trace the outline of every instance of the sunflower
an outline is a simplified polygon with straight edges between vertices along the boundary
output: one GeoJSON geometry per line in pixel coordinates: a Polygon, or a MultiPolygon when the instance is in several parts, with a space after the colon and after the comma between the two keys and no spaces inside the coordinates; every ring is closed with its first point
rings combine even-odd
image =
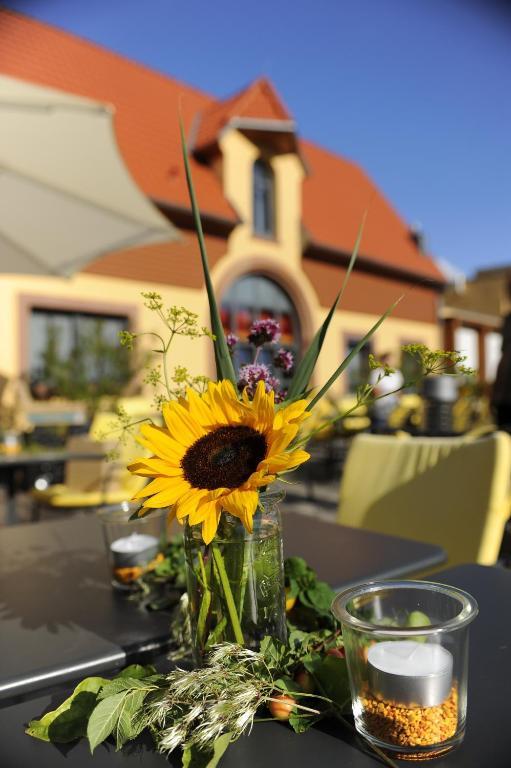
{"type": "Polygon", "coordinates": [[[149,458],[137,458],[128,467],[133,474],[154,478],[133,498],[145,500],[138,514],[147,514],[151,509],[170,506],[181,523],[187,518],[191,525],[201,524],[204,543],[209,543],[215,535],[222,510],[240,519],[248,531],[252,532],[253,517],[259,502],[259,489],[275,481],[279,474],[294,468],[308,459],[310,454],[300,449],[289,449],[302,421],[309,416],[306,400],[301,400],[275,411],[274,392],[267,393],[263,381],[259,382],[253,400],[244,392],[240,400],[231,382],[224,380],[217,383],[210,382],[207,390],[202,396],[189,389],[186,396],[163,406],[164,427],[146,424],[141,427],[138,442],[154,454],[149,458]]]}

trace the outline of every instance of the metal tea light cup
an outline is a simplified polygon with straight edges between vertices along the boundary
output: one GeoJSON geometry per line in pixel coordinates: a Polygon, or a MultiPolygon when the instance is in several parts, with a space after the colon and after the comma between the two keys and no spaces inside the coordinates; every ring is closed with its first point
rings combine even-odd
{"type": "Polygon", "coordinates": [[[341,623],[346,655],[356,730],[365,738],[394,757],[414,760],[429,759],[448,751],[459,744],[464,736],[466,717],[468,655],[468,627],[478,612],[477,602],[467,593],[452,587],[431,582],[411,581],[384,581],[370,583],[349,589],[336,596],[331,609],[341,623]]]}
{"type": "Polygon", "coordinates": [[[121,504],[104,507],[98,510],[98,515],[102,523],[107,555],[112,572],[112,584],[117,590],[130,591],[136,588],[136,579],[156,565],[166,539],[166,509],[157,509],[146,517],[133,520],[129,519],[139,505],[122,502],[121,504]]]}

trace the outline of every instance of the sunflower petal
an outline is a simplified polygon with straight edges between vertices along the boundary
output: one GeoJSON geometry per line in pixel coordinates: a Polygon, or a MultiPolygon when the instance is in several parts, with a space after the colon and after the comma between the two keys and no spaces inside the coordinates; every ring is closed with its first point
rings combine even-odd
{"type": "Polygon", "coordinates": [[[180,479],[175,480],[171,479],[166,489],[155,494],[146,500],[143,505],[144,507],[159,508],[175,504],[190,490],[190,486],[187,481],[180,479]]]}
{"type": "Polygon", "coordinates": [[[130,472],[141,476],[152,477],[158,476],[173,477],[181,476],[183,473],[181,466],[153,456],[148,458],[142,457],[132,460],[127,466],[130,472]]]}
{"type": "Polygon", "coordinates": [[[216,419],[209,405],[205,399],[201,397],[192,389],[188,389],[187,394],[187,407],[189,412],[196,422],[205,427],[210,427],[216,425],[216,419]]]}
{"type": "Polygon", "coordinates": [[[207,433],[206,431],[184,407],[177,402],[171,402],[163,404],[163,413],[164,419],[170,434],[174,439],[187,448],[207,433]]]}
{"type": "Polygon", "coordinates": [[[210,492],[206,489],[202,489],[190,488],[188,492],[179,499],[176,504],[176,514],[178,519],[182,520],[194,511],[198,506],[201,500],[209,495],[210,492]]]}
{"type": "Polygon", "coordinates": [[[272,433],[268,439],[268,446],[267,457],[280,453],[285,450],[296,436],[298,432],[299,426],[296,424],[292,424],[278,432],[272,433]]]}
{"type": "Polygon", "coordinates": [[[259,468],[266,468],[269,473],[279,473],[296,467],[310,458],[310,454],[303,450],[299,449],[294,451],[281,453],[264,460],[260,463],[259,468]]]}
{"type": "Polygon", "coordinates": [[[146,485],[139,491],[133,496],[133,500],[137,500],[143,498],[159,493],[162,491],[166,490],[170,487],[168,478],[160,478],[160,477],[153,480],[146,485]]]}
{"type": "Polygon", "coordinates": [[[172,461],[179,462],[184,454],[186,447],[181,444],[172,438],[167,430],[163,428],[148,424],[142,424],[140,430],[145,439],[143,442],[139,436],[139,442],[149,449],[159,457],[172,461]]]}
{"type": "Polygon", "coordinates": [[[206,545],[210,543],[213,539],[217,531],[221,513],[220,513],[217,508],[213,511],[207,516],[202,524],[202,538],[206,545]]]}
{"type": "Polygon", "coordinates": [[[221,502],[224,509],[241,520],[247,531],[252,534],[253,528],[253,516],[257,508],[259,501],[259,495],[257,491],[253,490],[235,490],[223,498],[221,502]]]}

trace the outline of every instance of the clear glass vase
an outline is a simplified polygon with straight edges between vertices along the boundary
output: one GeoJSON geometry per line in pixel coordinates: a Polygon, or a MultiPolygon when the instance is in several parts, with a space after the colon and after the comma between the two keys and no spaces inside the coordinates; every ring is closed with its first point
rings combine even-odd
{"type": "Polygon", "coordinates": [[[282,533],[279,506],[284,494],[273,493],[260,495],[260,507],[254,515],[252,534],[248,533],[239,519],[224,512],[221,517],[216,536],[208,546],[203,542],[200,525],[194,526],[186,525],[184,537],[187,569],[187,584],[194,656],[197,663],[201,663],[205,653],[213,645],[224,642],[236,642],[248,648],[257,650],[262,639],[267,635],[286,640],[286,623],[282,533]]]}
{"type": "Polygon", "coordinates": [[[335,598],[332,608],[335,616],[341,621],[352,696],[352,705],[356,729],[369,741],[392,756],[416,761],[434,758],[450,750],[462,741],[465,729],[467,700],[468,628],[478,611],[476,601],[468,594],[456,588],[432,582],[408,581],[374,582],[347,590],[335,598]]]}

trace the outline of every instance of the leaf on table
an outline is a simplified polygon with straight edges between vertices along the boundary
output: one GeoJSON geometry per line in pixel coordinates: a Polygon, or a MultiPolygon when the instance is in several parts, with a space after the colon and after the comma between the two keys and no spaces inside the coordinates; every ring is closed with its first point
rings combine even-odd
{"type": "Polygon", "coordinates": [[[91,677],[85,679],[78,684],[71,695],[56,709],[46,713],[39,720],[35,719],[30,721],[25,732],[29,735],[47,742],[66,743],[82,737],[86,734],[88,719],[96,703],[98,691],[109,681],[100,677],[91,677]]]}
{"type": "Polygon", "coordinates": [[[125,683],[125,689],[112,694],[100,700],[90,716],[87,728],[87,736],[89,741],[91,752],[111,735],[116,739],[116,749],[120,749],[125,743],[139,735],[141,729],[135,720],[135,716],[140,710],[145,698],[155,687],[146,681],[145,686],[141,680],[132,679],[128,680],[114,680],[109,685],[125,683]]]}
{"type": "Polygon", "coordinates": [[[127,692],[123,691],[100,701],[93,711],[89,720],[87,728],[87,735],[92,753],[96,747],[110,736],[116,726],[124,700],[127,692]]]}
{"type": "Polygon", "coordinates": [[[124,744],[139,735],[140,729],[134,723],[134,718],[141,708],[148,691],[140,690],[134,690],[126,694],[120,710],[118,721],[114,729],[117,750],[121,749],[124,744]]]}
{"type": "Polygon", "coordinates": [[[182,764],[183,768],[216,768],[225,752],[231,741],[231,733],[225,733],[216,739],[212,750],[201,750],[195,745],[190,746],[185,748],[183,752],[182,764]]]}

